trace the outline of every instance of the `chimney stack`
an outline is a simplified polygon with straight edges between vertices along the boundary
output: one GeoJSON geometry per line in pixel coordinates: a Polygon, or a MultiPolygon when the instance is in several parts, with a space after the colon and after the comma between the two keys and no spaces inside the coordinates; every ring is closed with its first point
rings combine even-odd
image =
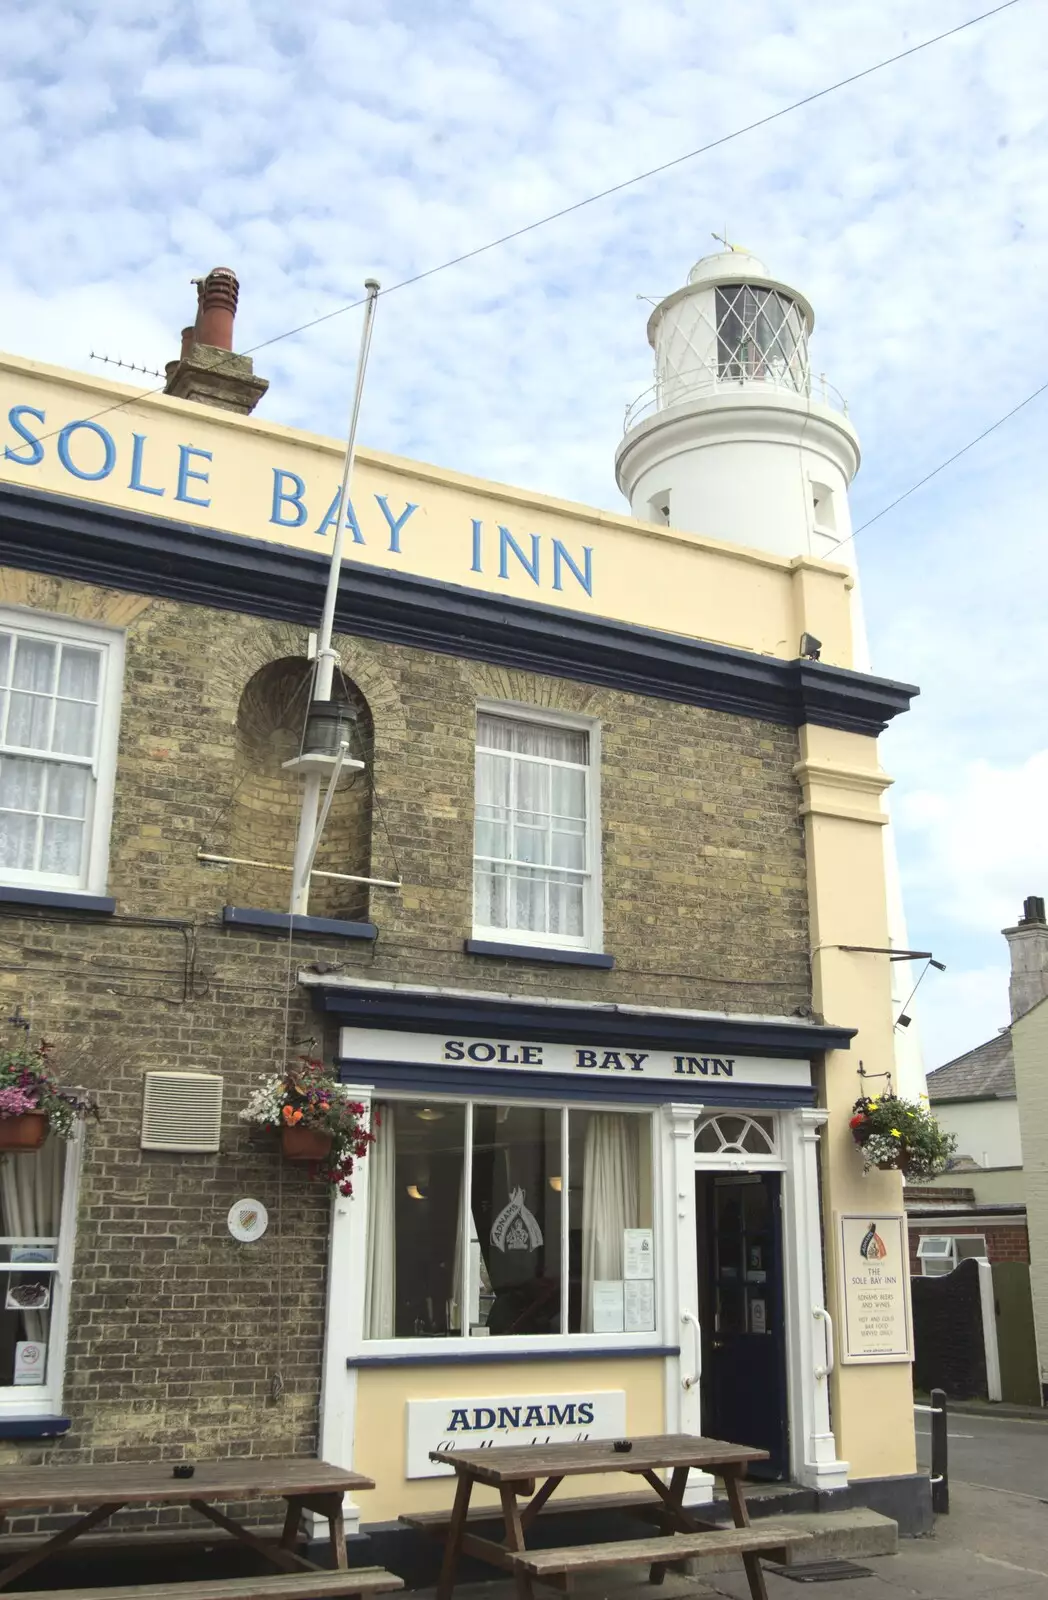
{"type": "Polygon", "coordinates": [[[266,380],[254,376],[252,358],[233,354],[233,328],[240,287],[235,273],[227,267],[215,267],[205,278],[194,280],[197,288],[197,313],[194,325],[182,330],[180,357],[166,365],[165,393],[196,402],[231,410],[247,416],[269,388],[266,380]]]}
{"type": "Polygon", "coordinates": [[[1011,1021],[1015,1021],[1048,996],[1048,930],[1044,897],[1030,896],[1024,900],[1022,917],[1016,926],[1002,931],[1009,945],[1011,963],[1010,994],[1011,1021]]]}

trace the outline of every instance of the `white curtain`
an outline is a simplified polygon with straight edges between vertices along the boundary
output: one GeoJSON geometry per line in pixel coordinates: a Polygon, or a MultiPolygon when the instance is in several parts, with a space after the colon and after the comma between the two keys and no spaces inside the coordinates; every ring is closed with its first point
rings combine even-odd
{"type": "Polygon", "coordinates": [[[592,1113],[587,1124],[584,1149],[582,1227],[582,1332],[593,1331],[593,1282],[622,1279],[624,1268],[624,1230],[639,1226],[639,1131],[637,1118],[629,1115],[592,1113]]]}
{"type": "MultiPolygon", "coordinates": [[[[66,1149],[65,1142],[52,1137],[37,1151],[0,1157],[0,1236],[27,1239],[51,1238],[56,1240],[55,1255],[61,1219],[62,1186],[66,1149]]],[[[25,1311],[23,1315],[27,1338],[45,1343],[47,1335],[48,1313],[25,1311]]]]}
{"type": "Polygon", "coordinates": [[[583,887],[580,879],[556,868],[586,869],[586,765],[588,761],[588,736],[585,731],[483,714],[478,717],[476,778],[476,856],[497,858],[477,861],[475,880],[475,920],[481,926],[583,936],[583,887]],[[578,770],[546,765],[549,761],[576,763],[578,770]]]}
{"type": "Polygon", "coordinates": [[[4,737],[6,746],[39,752],[38,759],[6,753],[0,760],[0,867],[72,876],[80,874],[85,821],[93,779],[89,767],[40,758],[60,755],[91,756],[95,749],[101,656],[98,650],[25,637],[14,639],[0,634],[0,679],[10,684],[9,705],[4,737]]]}
{"type": "Polygon", "coordinates": [[[377,1121],[376,1140],[367,1158],[369,1164],[368,1185],[367,1251],[364,1312],[364,1336],[370,1339],[393,1338],[395,1329],[396,1268],[395,1224],[396,1208],[396,1150],[395,1113],[392,1105],[376,1103],[373,1108],[373,1119],[377,1121]]]}

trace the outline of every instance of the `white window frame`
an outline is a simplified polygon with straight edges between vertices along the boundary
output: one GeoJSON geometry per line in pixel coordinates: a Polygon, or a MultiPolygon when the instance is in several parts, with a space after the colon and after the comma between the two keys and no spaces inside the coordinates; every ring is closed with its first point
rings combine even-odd
{"type": "MultiPolygon", "coordinates": [[[[583,906],[584,933],[581,938],[509,927],[492,927],[476,921],[475,872],[476,863],[475,834],[471,861],[474,878],[472,937],[480,941],[599,953],[603,952],[602,857],[600,776],[601,770],[600,724],[589,717],[552,712],[516,702],[479,701],[476,708],[476,716],[491,715],[521,722],[583,732],[588,736],[588,754],[586,790],[586,861],[583,906]]],[[[476,805],[476,753],[481,747],[474,735],[474,809],[476,805]]],[[[551,761],[549,765],[565,765],[551,761]]]]}
{"type": "MultiPolygon", "coordinates": [[[[651,1137],[652,1217],[655,1245],[655,1330],[643,1333],[566,1332],[538,1334],[471,1336],[463,1318],[463,1329],[443,1336],[376,1339],[366,1337],[363,1322],[364,1293],[353,1290],[348,1349],[350,1359],[439,1357],[440,1361],[460,1359],[467,1364],[481,1356],[487,1362],[499,1353],[510,1359],[535,1353],[634,1350],[645,1347],[659,1350],[669,1341],[664,1335],[663,1293],[668,1266],[662,1224],[662,1145],[657,1107],[604,1102],[524,1099],[478,1093],[471,1099],[414,1091],[387,1091],[354,1086],[346,1092],[366,1103],[370,1117],[371,1101],[465,1108],[464,1161],[471,1181],[473,1106],[504,1106],[565,1113],[576,1112],[622,1113],[643,1118],[651,1137]]],[[[358,1229],[356,1259],[366,1271],[368,1161],[360,1167],[364,1182],[356,1184],[351,1215],[358,1229]]],[[[469,1305],[471,1295],[469,1233],[471,1205],[464,1208],[461,1248],[463,1264],[463,1306],[469,1305]]],[[[567,1261],[566,1235],[570,1221],[568,1205],[562,1205],[562,1260],[567,1261]]],[[[562,1320],[568,1310],[562,1296],[562,1320]]],[[[566,1136],[566,1122],[562,1127],[562,1142],[566,1136]]],[[[353,1275],[358,1287],[363,1277],[353,1275]]]]}
{"type": "Polygon", "coordinates": [[[932,1277],[945,1276],[957,1268],[964,1259],[987,1259],[986,1235],[982,1234],[966,1234],[923,1234],[918,1241],[917,1256],[922,1264],[922,1275],[932,1277]],[[960,1240],[973,1243],[980,1242],[983,1249],[961,1255],[957,1247],[960,1240]],[[949,1263],[945,1272],[929,1271],[929,1262],[938,1264],[949,1263]]]}
{"type": "MultiPolygon", "coordinates": [[[[704,1109],[696,1118],[693,1142],[695,1170],[702,1171],[730,1172],[734,1170],[742,1172],[777,1171],[782,1172],[788,1169],[783,1150],[781,1116],[775,1112],[762,1109],[735,1109],[718,1107],[716,1111],[704,1109]],[[717,1151],[698,1150],[698,1139],[703,1128],[711,1124],[718,1124],[725,1119],[740,1119],[745,1122],[771,1123],[772,1148],[756,1152],[739,1149],[732,1145],[724,1145],[717,1151]]],[[[767,1130],[761,1126],[762,1136],[767,1137],[767,1130]]],[[[720,1137],[724,1137],[723,1131],[719,1129],[720,1137]]]]}
{"type": "MultiPolygon", "coordinates": [[[[48,889],[72,894],[105,895],[108,878],[110,838],[115,782],[124,660],[124,634],[117,630],[85,623],[63,616],[29,609],[0,607],[0,628],[51,643],[78,643],[98,649],[101,656],[96,751],[89,764],[94,783],[85,830],[84,859],[78,876],[0,867],[0,882],[14,887],[48,889]]],[[[41,760],[53,759],[42,755],[41,760]]]]}
{"type": "Polygon", "coordinates": [[[53,1282],[45,1383],[41,1385],[0,1385],[0,1421],[31,1420],[61,1415],[64,1389],[72,1277],[75,1252],[79,1186],[82,1159],[83,1129],[79,1124],[73,1138],[65,1142],[65,1163],[61,1213],[56,1257],[52,1274],[53,1282]]]}

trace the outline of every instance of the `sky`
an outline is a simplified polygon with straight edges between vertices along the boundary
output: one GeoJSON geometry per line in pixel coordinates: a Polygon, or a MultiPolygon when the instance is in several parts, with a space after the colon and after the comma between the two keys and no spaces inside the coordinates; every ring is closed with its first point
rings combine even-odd
{"type": "MultiPolygon", "coordinates": [[[[316,0],[294,8],[279,0],[6,0],[0,83],[0,348],[121,379],[91,351],[162,369],[195,309],[191,278],[228,264],[242,280],[236,344],[242,351],[357,299],[368,274],[391,285],[736,129],[978,14],[980,0],[744,0],[733,7],[680,0],[537,0],[512,8],[491,0],[316,0]]],[[[651,383],[645,301],[672,292],[725,228],[814,303],[813,365],[845,394],[864,452],[851,503],[859,525],[1037,388],[1048,375],[1047,9],[1043,0],[1020,0],[1010,9],[782,119],[380,301],[361,437],[376,448],[622,511],[612,463],[626,405],[651,383]]],[[[856,538],[874,670],[921,686],[921,697],[883,740],[911,942],[948,964],[921,984],[919,1018],[929,1069],[988,1037],[1008,1021],[1005,927],[1017,921],[1026,894],[1048,894],[1047,550],[1041,472],[1048,426],[1048,393],[856,538]]],[[[360,327],[358,310],[258,350],[255,369],[272,382],[259,416],[342,436],[360,327]]]]}

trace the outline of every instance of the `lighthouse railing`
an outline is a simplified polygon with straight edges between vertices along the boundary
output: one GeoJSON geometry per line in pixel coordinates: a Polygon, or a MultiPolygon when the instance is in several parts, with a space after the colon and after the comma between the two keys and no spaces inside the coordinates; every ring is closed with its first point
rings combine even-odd
{"type": "Polygon", "coordinates": [[[732,369],[732,364],[711,361],[707,363],[695,362],[683,371],[659,379],[625,408],[624,433],[656,413],[719,393],[734,393],[759,387],[793,395],[801,394],[843,415],[848,416],[848,402],[841,393],[823,374],[808,376],[803,386],[799,386],[794,372],[766,363],[763,371],[747,372],[732,369]]]}

